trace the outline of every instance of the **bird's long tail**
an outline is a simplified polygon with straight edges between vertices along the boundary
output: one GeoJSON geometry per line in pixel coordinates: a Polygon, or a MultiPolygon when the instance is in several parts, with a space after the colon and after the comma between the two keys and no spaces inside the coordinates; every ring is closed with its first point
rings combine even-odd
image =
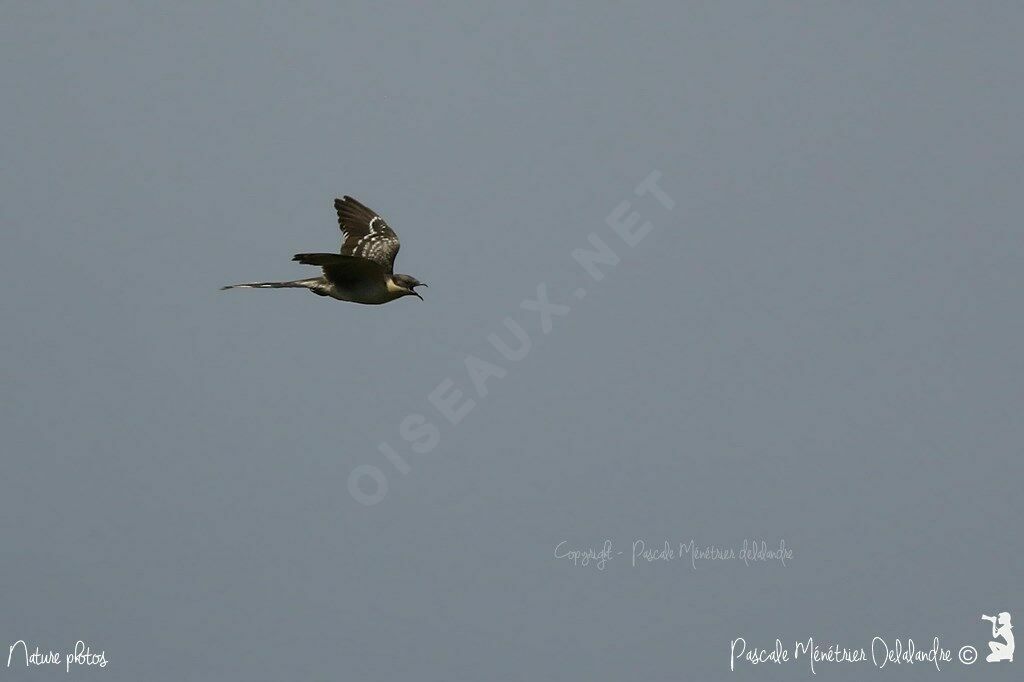
{"type": "Polygon", "coordinates": [[[259,282],[243,283],[221,287],[221,290],[226,290],[236,288],[313,288],[319,281],[318,277],[311,279],[305,279],[289,281],[275,282],[259,282]]]}

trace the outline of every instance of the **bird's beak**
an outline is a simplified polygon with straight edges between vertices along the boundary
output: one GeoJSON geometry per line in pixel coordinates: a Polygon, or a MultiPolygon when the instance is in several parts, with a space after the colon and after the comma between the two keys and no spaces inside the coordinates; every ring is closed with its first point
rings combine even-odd
{"type": "Polygon", "coordinates": [[[424,300],[420,294],[414,290],[411,290],[411,293],[417,296],[421,301],[424,300]]]}

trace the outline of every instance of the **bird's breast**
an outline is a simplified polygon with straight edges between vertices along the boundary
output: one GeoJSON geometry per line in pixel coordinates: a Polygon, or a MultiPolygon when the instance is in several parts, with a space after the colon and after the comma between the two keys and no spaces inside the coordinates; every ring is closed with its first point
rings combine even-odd
{"type": "Polygon", "coordinates": [[[344,301],[372,305],[377,305],[389,302],[403,295],[403,290],[394,286],[391,281],[381,282],[349,283],[342,285],[332,283],[329,295],[336,299],[344,301]]]}

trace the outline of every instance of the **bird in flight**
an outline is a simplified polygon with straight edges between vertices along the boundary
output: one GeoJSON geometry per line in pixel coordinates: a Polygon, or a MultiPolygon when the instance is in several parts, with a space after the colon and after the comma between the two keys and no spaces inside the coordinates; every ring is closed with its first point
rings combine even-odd
{"type": "Polygon", "coordinates": [[[334,204],[343,238],[340,253],[297,253],[292,260],[303,264],[322,267],[323,276],[313,278],[279,282],[253,282],[224,286],[222,290],[237,288],[304,288],[320,296],[327,296],[343,301],[374,305],[383,304],[404,296],[416,296],[423,300],[414,287],[427,285],[408,275],[393,273],[393,265],[400,246],[398,236],[377,213],[350,196],[341,199],[335,199],[334,204]]]}

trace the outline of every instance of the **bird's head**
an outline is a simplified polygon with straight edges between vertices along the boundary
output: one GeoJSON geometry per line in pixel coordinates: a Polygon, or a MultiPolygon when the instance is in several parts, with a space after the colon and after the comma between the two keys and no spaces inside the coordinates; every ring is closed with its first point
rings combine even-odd
{"type": "Polygon", "coordinates": [[[427,285],[421,282],[414,277],[402,274],[395,274],[392,278],[394,282],[399,288],[403,290],[403,295],[414,295],[423,300],[419,293],[415,291],[415,287],[422,286],[426,287],[427,285]]]}

